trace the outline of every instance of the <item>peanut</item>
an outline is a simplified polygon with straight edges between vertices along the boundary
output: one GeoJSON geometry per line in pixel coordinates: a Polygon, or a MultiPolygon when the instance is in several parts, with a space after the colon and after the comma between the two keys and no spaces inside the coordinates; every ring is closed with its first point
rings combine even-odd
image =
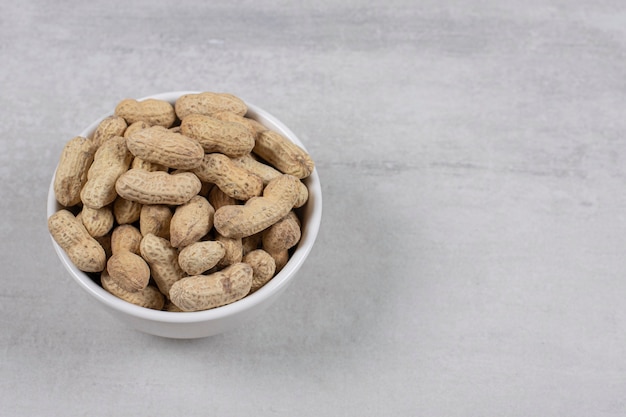
{"type": "Polygon", "coordinates": [[[111,236],[111,250],[112,254],[117,254],[125,251],[140,254],[140,244],[143,237],[140,231],[135,227],[126,223],[125,225],[120,225],[113,229],[111,236]]]}
{"type": "MultiPolygon", "coordinates": [[[[282,175],[282,173],[271,166],[257,160],[250,154],[248,154],[243,156],[231,159],[235,164],[261,177],[265,186],[273,179],[282,175]]],[[[305,184],[300,181],[298,185],[298,198],[294,206],[297,208],[302,207],[308,200],[308,189],[305,184]]]]}
{"type": "MultiPolygon", "coordinates": [[[[107,269],[113,281],[121,288],[125,291],[133,293],[138,291],[142,291],[148,283],[150,276],[150,270],[147,264],[142,257],[135,255],[141,252],[142,235],[135,227],[128,225],[124,225],[116,228],[113,233],[111,242],[113,255],[109,260],[107,264],[107,269]]],[[[146,254],[150,251],[146,249],[146,254]]],[[[155,277],[159,277],[158,272],[155,277]]]]}
{"type": "Polygon", "coordinates": [[[167,101],[155,99],[147,99],[142,101],[138,101],[134,99],[123,99],[115,108],[114,114],[123,118],[130,125],[136,122],[142,121],[152,125],[162,126],[168,128],[172,126],[176,119],[176,115],[173,106],[167,101]]]}
{"type": "Polygon", "coordinates": [[[242,124],[247,128],[255,138],[259,133],[268,129],[263,125],[257,121],[251,118],[240,115],[232,112],[226,111],[214,113],[211,116],[220,120],[233,122],[242,124]]]}
{"type": "Polygon", "coordinates": [[[146,236],[150,234],[170,240],[170,226],[173,214],[168,205],[163,205],[155,204],[153,205],[142,205],[141,213],[139,221],[140,221],[140,229],[142,236],[146,236]]]}
{"type": "Polygon", "coordinates": [[[290,249],[298,243],[301,237],[301,224],[296,214],[292,210],[290,213],[264,231],[262,235],[262,246],[264,250],[271,253],[290,249]]]}
{"type": "Polygon", "coordinates": [[[128,125],[128,126],[124,132],[123,136],[126,138],[137,131],[151,127],[151,125],[144,121],[138,121],[128,125]]]}
{"type": "Polygon", "coordinates": [[[180,127],[182,134],[197,141],[202,147],[206,153],[218,152],[230,157],[235,157],[247,154],[254,148],[255,138],[245,126],[241,124],[227,121],[223,121],[212,117],[199,114],[190,114],[183,119],[180,127]]]}
{"type": "Polygon", "coordinates": [[[213,187],[208,194],[208,198],[209,202],[213,207],[216,210],[221,207],[227,205],[233,205],[237,204],[237,200],[231,197],[226,194],[218,187],[213,187]]]}
{"type": "Polygon", "coordinates": [[[144,259],[140,256],[132,252],[123,250],[115,253],[108,259],[106,268],[111,278],[122,288],[127,291],[132,292],[140,291],[148,285],[150,277],[150,268],[144,259]]]}
{"type": "Polygon", "coordinates": [[[271,181],[266,187],[263,193],[263,197],[256,197],[249,200],[243,205],[231,206],[224,206],[217,210],[214,217],[214,226],[219,233],[227,237],[243,237],[252,235],[267,228],[288,214],[293,208],[298,196],[297,191],[298,178],[286,174],[271,181]]]}
{"type": "Polygon", "coordinates": [[[181,268],[189,275],[198,275],[213,268],[224,256],[226,252],[223,243],[216,241],[199,241],[191,244],[185,247],[179,252],[178,261],[181,268]]]}
{"type": "Polygon", "coordinates": [[[259,161],[250,154],[247,154],[242,156],[231,159],[236,165],[246,169],[262,178],[264,185],[265,185],[271,180],[277,177],[282,175],[282,173],[276,169],[271,166],[259,161]]]}
{"type": "Polygon", "coordinates": [[[271,226],[262,233],[262,248],[271,255],[275,262],[276,272],[282,270],[289,258],[289,250],[297,244],[301,237],[301,224],[296,214],[292,210],[289,214],[271,226]]]}
{"type": "Polygon", "coordinates": [[[112,115],[112,116],[107,117],[99,123],[93,135],[93,140],[97,147],[99,147],[106,141],[116,136],[123,136],[127,127],[126,121],[121,117],[112,115]]]}
{"type": "Polygon", "coordinates": [[[96,152],[87,176],[88,179],[81,191],[80,196],[84,205],[97,209],[114,202],[117,196],[115,188],[115,184],[117,180],[123,173],[127,171],[133,157],[127,149],[124,137],[115,137],[104,142],[96,152]]]}
{"type": "Polygon", "coordinates": [[[80,192],[87,180],[88,170],[92,163],[97,147],[91,139],[77,136],[66,143],[61,154],[60,160],[56,170],[53,188],[56,199],[60,204],[66,207],[74,206],[80,202],[80,192]]]}
{"type": "Polygon", "coordinates": [[[242,298],[249,293],[253,277],[253,270],[251,266],[245,263],[236,263],[222,270],[209,275],[198,275],[186,277],[181,279],[172,285],[170,292],[170,300],[183,311],[197,311],[210,309],[229,304],[242,298]]]}
{"type": "Polygon", "coordinates": [[[115,296],[123,300],[141,307],[142,307],[158,310],[162,310],[165,304],[165,299],[158,289],[150,285],[139,291],[132,292],[124,290],[108,273],[105,269],[101,275],[101,283],[104,289],[115,296]]]}
{"type": "Polygon", "coordinates": [[[247,106],[242,100],[231,94],[225,93],[203,92],[201,93],[184,95],[178,98],[175,103],[175,110],[176,114],[180,120],[191,114],[197,114],[210,115],[217,112],[228,111],[244,116],[247,112],[247,106]]]}
{"type": "Polygon", "coordinates": [[[218,268],[222,268],[242,261],[243,253],[242,238],[233,238],[225,237],[218,233],[217,233],[215,237],[215,241],[220,242],[223,246],[225,250],[225,254],[219,261],[217,264],[218,268]]]}
{"type": "Polygon", "coordinates": [[[140,246],[140,252],[145,261],[149,264],[152,276],[160,291],[167,297],[169,297],[171,287],[177,281],[184,277],[185,273],[181,268],[178,262],[178,251],[171,246],[170,242],[166,239],[158,237],[152,234],[149,234],[143,237],[140,246]]]}
{"type": "Polygon", "coordinates": [[[276,265],[272,256],[261,248],[248,253],[243,259],[242,262],[249,264],[253,270],[253,278],[250,293],[252,293],[256,291],[268,282],[269,282],[274,275],[276,270],[276,265]]]}
{"type": "Polygon", "coordinates": [[[130,224],[135,222],[139,220],[141,211],[142,205],[136,202],[127,200],[119,196],[117,196],[113,204],[113,213],[116,220],[118,224],[130,224]]]}
{"type": "Polygon", "coordinates": [[[195,174],[189,172],[185,172],[173,175],[163,171],[150,172],[139,169],[130,169],[119,177],[115,185],[116,192],[125,199],[143,204],[162,204],[179,205],[187,202],[201,190],[201,182],[195,174]]]}
{"type": "Polygon", "coordinates": [[[52,237],[61,248],[65,251],[72,262],[79,270],[86,272],[100,272],[105,268],[106,262],[106,254],[104,249],[88,232],[80,221],[68,210],[62,209],[49,216],[48,223],[48,227],[52,237]]]}
{"type": "MultiPolygon", "coordinates": [[[[130,201],[118,196],[114,202],[113,211],[116,221],[120,224],[130,224],[135,222],[140,219],[140,216],[142,208],[142,204],[134,201],[130,201]]],[[[140,158],[135,157],[130,165],[131,169],[142,169],[148,171],[167,171],[167,167],[161,165],[146,161],[140,158]]],[[[138,123],[144,123],[138,121],[135,125],[138,123]]]]}
{"type": "Polygon", "coordinates": [[[271,255],[275,262],[276,266],[276,274],[282,270],[289,260],[290,258],[289,252],[288,250],[285,250],[277,252],[271,254],[271,255]]]}
{"type": "Polygon", "coordinates": [[[94,209],[85,205],[81,211],[81,221],[91,236],[96,237],[100,237],[106,235],[112,228],[114,224],[114,217],[111,206],[106,206],[98,209],[94,209]]]}
{"type": "Polygon", "coordinates": [[[190,244],[198,241],[210,231],[213,226],[214,209],[208,201],[202,196],[196,195],[188,202],[176,208],[171,220],[170,229],[170,237],[171,245],[176,248],[182,248],[190,244]]]}
{"type": "Polygon", "coordinates": [[[204,155],[204,150],[198,141],[177,133],[171,132],[158,126],[155,126],[135,132],[126,138],[126,143],[129,150],[134,156],[143,160],[175,169],[192,169],[198,166],[201,162],[204,155]]]}
{"type": "MultiPolygon", "coordinates": [[[[115,199],[113,210],[116,221],[120,224],[128,224],[136,222],[140,217],[142,206],[142,204],[134,201],[129,201],[119,196],[115,199]]],[[[167,167],[161,165],[146,161],[140,158],[135,157],[130,165],[131,169],[142,169],[148,171],[167,171],[167,167]]],[[[135,124],[144,122],[137,122],[135,124]]]]}
{"type": "Polygon", "coordinates": [[[205,154],[200,166],[193,170],[200,180],[213,183],[218,187],[226,194],[238,200],[247,200],[255,196],[260,195],[263,189],[263,184],[261,178],[244,169],[237,166],[225,155],[218,153],[205,154]]]}
{"type": "Polygon", "coordinates": [[[306,151],[282,135],[277,132],[266,130],[257,135],[253,152],[283,173],[292,175],[300,179],[308,177],[312,172],[314,168],[314,163],[306,151]]]}
{"type": "Polygon", "coordinates": [[[135,157],[131,164],[131,169],[142,169],[146,171],[167,171],[168,169],[166,166],[150,162],[137,157],[135,157]]]}

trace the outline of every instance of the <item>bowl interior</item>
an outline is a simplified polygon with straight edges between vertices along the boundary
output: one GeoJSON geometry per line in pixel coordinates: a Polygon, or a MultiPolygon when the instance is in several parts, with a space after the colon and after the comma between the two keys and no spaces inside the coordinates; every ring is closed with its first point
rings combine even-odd
{"type": "MultiPolygon", "coordinates": [[[[107,292],[87,274],[79,270],[71,261],[63,249],[51,238],[53,246],[62,263],[77,283],[92,296],[107,307],[138,318],[171,323],[189,323],[216,320],[255,308],[273,295],[282,291],[302,265],[312,248],[320,227],[322,208],[321,189],[317,169],[303,181],[309,189],[309,199],[306,205],[298,210],[302,221],[302,236],[295,250],[285,267],[260,289],[236,302],[209,310],[194,312],[170,312],[153,310],[137,306],[122,300],[107,292]]],[[[246,101],[248,108],[247,116],[255,119],[267,127],[282,134],[306,150],[305,146],[289,128],[266,111],[246,101]]],[[[63,207],[56,200],[53,187],[54,174],[50,184],[47,203],[47,217],[63,207]]],[[[139,99],[156,98],[174,103],[177,98],[184,94],[197,93],[197,91],[180,91],[157,94],[139,99]]],[[[105,114],[83,130],[79,136],[90,137],[100,122],[111,114],[105,114]]]]}

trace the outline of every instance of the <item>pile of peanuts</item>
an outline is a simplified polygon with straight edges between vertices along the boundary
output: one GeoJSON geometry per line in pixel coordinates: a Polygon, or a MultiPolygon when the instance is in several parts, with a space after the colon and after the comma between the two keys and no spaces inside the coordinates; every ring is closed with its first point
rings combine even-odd
{"type": "Polygon", "coordinates": [[[258,290],[284,267],[301,236],[301,224],[296,211],[308,201],[308,189],[302,180],[312,173],[314,164],[309,154],[287,138],[249,117],[246,103],[232,94],[205,92],[180,96],[174,103],[157,99],[125,99],[118,103],[113,114],[101,121],[91,137],[76,137],[68,141],[62,152],[53,183],[54,194],[62,208],[48,218],[48,227],[51,235],[78,269],[98,278],[104,289],[125,301],[147,308],[170,311],[201,311],[232,303],[258,290]]]}

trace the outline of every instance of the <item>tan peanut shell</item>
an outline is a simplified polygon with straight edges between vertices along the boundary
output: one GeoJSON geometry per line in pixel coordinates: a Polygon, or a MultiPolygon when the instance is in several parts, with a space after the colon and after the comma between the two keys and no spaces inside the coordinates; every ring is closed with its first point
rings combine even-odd
{"type": "MultiPolygon", "coordinates": [[[[243,156],[231,159],[235,164],[257,175],[262,178],[264,185],[266,185],[273,179],[282,175],[282,173],[274,168],[256,159],[252,155],[248,154],[243,156]]],[[[304,183],[300,182],[298,186],[298,198],[294,206],[297,208],[302,207],[308,200],[308,189],[304,183]]]]}
{"type": "Polygon", "coordinates": [[[130,224],[135,222],[139,219],[142,206],[141,204],[136,202],[127,200],[119,196],[117,196],[113,204],[113,212],[115,220],[119,224],[130,224]]]}
{"type": "Polygon", "coordinates": [[[177,249],[172,247],[169,240],[158,237],[152,234],[149,234],[143,237],[140,246],[140,252],[145,261],[149,264],[152,277],[160,290],[164,295],[169,297],[170,289],[174,283],[186,275],[178,263],[178,253],[177,249]]]}
{"type": "Polygon", "coordinates": [[[126,138],[126,143],[129,150],[135,157],[149,162],[175,169],[192,169],[198,166],[201,162],[204,155],[204,151],[201,145],[195,140],[183,135],[155,126],[135,132],[126,138]]]}
{"type": "Polygon", "coordinates": [[[81,222],[68,210],[62,209],[50,216],[48,220],[48,228],[53,238],[56,242],[66,253],[74,265],[80,270],[86,272],[100,272],[105,268],[106,262],[106,254],[104,249],[87,231],[81,222]]]}
{"type": "Polygon", "coordinates": [[[167,101],[156,99],[147,99],[142,101],[138,101],[134,99],[124,99],[116,106],[114,114],[123,118],[129,125],[140,121],[145,122],[153,126],[156,125],[168,128],[172,126],[176,119],[176,115],[173,106],[167,101]]]}
{"type": "Polygon", "coordinates": [[[101,283],[104,289],[113,295],[125,301],[141,307],[159,310],[163,309],[165,302],[165,298],[158,289],[151,285],[149,285],[142,290],[133,292],[127,291],[120,287],[116,281],[104,270],[101,275],[101,283]]]}
{"type": "Polygon", "coordinates": [[[84,137],[77,136],[67,142],[62,151],[59,163],[56,170],[53,186],[56,199],[60,204],[66,207],[74,206],[80,202],[80,196],[81,190],[87,181],[87,176],[89,168],[92,164],[97,147],[92,140],[84,137]]]}
{"type": "Polygon", "coordinates": [[[252,235],[267,228],[288,214],[293,208],[298,196],[297,190],[299,179],[286,174],[271,181],[266,187],[263,193],[263,197],[256,197],[249,200],[243,205],[231,206],[225,206],[217,210],[214,217],[214,226],[219,233],[227,237],[243,237],[252,235]]]}
{"type": "Polygon", "coordinates": [[[244,256],[242,262],[249,264],[253,270],[253,278],[250,293],[252,293],[256,291],[272,279],[276,270],[276,265],[272,255],[261,249],[257,249],[244,256]]]}
{"type": "Polygon", "coordinates": [[[132,134],[140,130],[145,129],[152,126],[150,124],[144,121],[138,121],[128,125],[128,126],[124,132],[123,136],[126,138],[132,134]]]}
{"type": "Polygon", "coordinates": [[[127,291],[134,292],[142,290],[148,285],[150,277],[150,269],[147,263],[141,256],[129,251],[122,251],[114,254],[108,259],[106,269],[113,280],[122,288],[127,291]]]}
{"type": "Polygon", "coordinates": [[[213,268],[224,256],[226,252],[224,246],[221,242],[213,241],[199,241],[191,244],[185,247],[180,251],[178,259],[180,267],[189,275],[198,275],[213,268]]]}
{"type": "Polygon", "coordinates": [[[250,154],[247,154],[242,156],[231,159],[236,165],[246,169],[252,172],[262,178],[264,184],[266,184],[273,179],[277,177],[282,175],[282,173],[273,167],[260,161],[259,161],[250,154]]]}
{"type": "Polygon", "coordinates": [[[285,250],[277,252],[270,253],[275,262],[276,268],[276,274],[282,270],[289,260],[290,258],[289,251],[285,249],[285,250]]]}
{"type": "Polygon", "coordinates": [[[123,136],[127,127],[127,123],[123,118],[118,116],[113,115],[107,117],[99,123],[93,135],[93,140],[97,147],[99,147],[106,141],[116,136],[123,136]]]}
{"type": "Polygon", "coordinates": [[[292,175],[300,179],[308,177],[312,172],[314,168],[314,163],[309,154],[300,147],[279,133],[270,130],[266,130],[257,135],[253,152],[283,173],[292,175]]]}
{"type": "Polygon", "coordinates": [[[202,147],[206,153],[218,152],[230,157],[242,156],[251,152],[255,144],[255,138],[250,132],[248,128],[239,123],[220,120],[213,117],[199,114],[192,114],[187,116],[182,120],[180,128],[182,134],[197,141],[202,147]]]}
{"type": "Polygon", "coordinates": [[[142,205],[141,213],[139,221],[140,221],[140,231],[143,237],[150,234],[170,240],[170,226],[173,214],[168,205],[152,204],[150,205],[142,205]]]}
{"type": "Polygon", "coordinates": [[[126,147],[125,139],[122,137],[115,137],[104,142],[96,152],[87,176],[88,179],[83,188],[80,195],[84,205],[97,209],[114,202],[117,196],[115,185],[117,180],[123,173],[127,171],[133,157],[126,147]]]}
{"type": "Polygon", "coordinates": [[[260,195],[263,189],[263,183],[261,178],[244,169],[237,166],[233,163],[229,157],[219,153],[205,154],[200,166],[193,170],[200,180],[212,183],[221,189],[226,194],[238,200],[247,200],[255,196],[260,195]]]}
{"type": "Polygon", "coordinates": [[[115,187],[117,193],[125,199],[143,204],[161,204],[178,205],[183,204],[190,200],[193,196],[197,195],[201,188],[201,182],[195,174],[189,172],[185,172],[173,175],[163,171],[157,171],[151,172],[140,169],[130,169],[118,178],[115,187]]]}
{"type": "Polygon", "coordinates": [[[120,225],[114,228],[111,234],[111,250],[112,254],[118,254],[122,252],[131,252],[136,254],[140,254],[140,244],[143,237],[140,231],[135,226],[128,224],[120,225]]]}
{"type": "MultiPolygon", "coordinates": [[[[130,224],[135,222],[140,219],[141,210],[143,205],[134,201],[130,201],[118,196],[114,202],[113,211],[116,220],[118,224],[130,224]]],[[[148,171],[167,171],[167,167],[143,160],[139,158],[134,157],[129,168],[142,169],[148,171]]],[[[135,125],[138,123],[144,123],[138,121],[135,125]]]]}
{"type": "Polygon", "coordinates": [[[197,114],[210,115],[217,112],[228,111],[244,116],[247,112],[247,105],[240,99],[232,94],[211,92],[202,92],[183,95],[177,99],[174,106],[176,114],[180,120],[191,114],[197,114]]]}
{"type": "Polygon", "coordinates": [[[206,310],[229,304],[242,298],[249,293],[253,277],[253,271],[251,266],[245,263],[236,263],[222,270],[209,275],[198,275],[186,277],[181,279],[172,285],[170,292],[170,300],[183,311],[197,311],[206,310]]]}
{"type": "Polygon", "coordinates": [[[167,171],[168,169],[166,166],[147,161],[137,157],[135,157],[132,162],[130,168],[133,169],[142,169],[146,171],[167,171]]]}
{"type": "Polygon", "coordinates": [[[294,204],[294,208],[299,208],[304,206],[308,200],[309,196],[309,191],[307,186],[301,181],[299,181],[297,186],[298,190],[297,192],[298,196],[295,203],[294,204]]]}
{"type": "Polygon", "coordinates": [[[217,264],[218,268],[222,268],[242,261],[243,253],[242,238],[235,238],[225,237],[217,233],[215,237],[215,242],[220,242],[223,246],[225,250],[225,254],[224,255],[217,264]]]}
{"type": "Polygon", "coordinates": [[[290,213],[271,226],[262,233],[262,248],[268,252],[274,253],[289,249],[296,245],[299,241],[301,237],[301,224],[295,212],[291,211],[290,213]]]}
{"type": "Polygon", "coordinates": [[[240,115],[232,112],[227,111],[223,111],[212,114],[212,117],[216,118],[220,120],[238,123],[244,125],[250,132],[254,137],[259,133],[268,129],[263,125],[257,121],[251,118],[240,115]]]}
{"type": "Polygon", "coordinates": [[[106,235],[112,228],[114,224],[114,217],[111,206],[107,206],[97,209],[90,208],[89,206],[83,206],[81,213],[81,220],[90,235],[94,237],[100,237],[106,235]]]}
{"type": "Polygon", "coordinates": [[[221,207],[227,205],[233,205],[238,204],[237,200],[230,196],[226,194],[218,187],[212,187],[208,194],[208,200],[212,207],[216,210],[221,207]]]}
{"type": "Polygon", "coordinates": [[[295,246],[299,241],[301,237],[301,224],[295,212],[291,211],[289,214],[277,222],[261,233],[262,237],[262,246],[265,251],[268,252],[275,262],[276,273],[282,270],[290,258],[289,249],[295,246]]]}
{"type": "Polygon", "coordinates": [[[205,197],[196,195],[187,203],[177,206],[171,220],[170,227],[170,240],[173,247],[178,248],[182,248],[190,244],[198,241],[210,231],[213,226],[214,209],[205,197]]]}

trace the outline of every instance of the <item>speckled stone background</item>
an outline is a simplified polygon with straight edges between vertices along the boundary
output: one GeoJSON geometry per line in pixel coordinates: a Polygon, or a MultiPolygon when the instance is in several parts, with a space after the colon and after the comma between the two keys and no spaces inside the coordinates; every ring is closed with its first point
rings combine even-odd
{"type": "Polygon", "coordinates": [[[0,290],[0,416],[224,415],[247,416],[622,416],[626,415],[626,5],[620,0],[466,0],[308,1],[57,1],[27,0],[0,4],[0,232],[2,283],[0,290]],[[324,215],[318,241],[297,279],[276,304],[238,330],[206,339],[184,341],[155,338],[127,328],[91,301],[67,274],[54,253],[46,227],[45,204],[49,182],[64,143],[122,99],[175,90],[229,91],[271,112],[293,129],[313,155],[323,184],[324,215]]]}

